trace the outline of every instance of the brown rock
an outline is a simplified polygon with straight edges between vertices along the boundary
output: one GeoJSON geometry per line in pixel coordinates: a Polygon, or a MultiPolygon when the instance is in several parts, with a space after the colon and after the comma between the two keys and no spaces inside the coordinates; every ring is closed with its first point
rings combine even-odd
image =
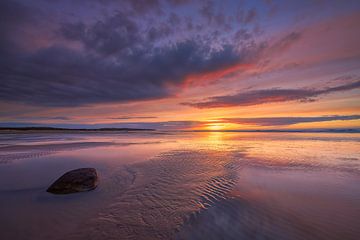
{"type": "Polygon", "coordinates": [[[52,184],[46,191],[55,194],[67,194],[81,192],[88,191],[92,190],[96,188],[98,183],[98,176],[95,168],[82,168],[74,170],[68,172],[63,175],[52,184]]]}

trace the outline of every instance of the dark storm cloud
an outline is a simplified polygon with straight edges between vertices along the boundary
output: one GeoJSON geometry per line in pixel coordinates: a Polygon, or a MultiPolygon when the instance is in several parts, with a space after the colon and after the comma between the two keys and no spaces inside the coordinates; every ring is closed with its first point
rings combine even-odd
{"type": "Polygon", "coordinates": [[[154,9],[159,10],[160,1],[158,0],[129,0],[128,2],[132,5],[133,9],[140,13],[143,13],[154,9]]]}
{"type": "Polygon", "coordinates": [[[207,1],[203,4],[203,5],[200,10],[200,13],[210,22],[213,18],[215,14],[214,11],[215,11],[214,8],[214,2],[209,0],[207,1]]]}
{"type": "Polygon", "coordinates": [[[258,16],[258,13],[256,9],[257,8],[245,9],[243,7],[239,7],[237,10],[235,17],[235,18],[239,23],[243,24],[254,23],[256,20],[258,16]]]}
{"type": "Polygon", "coordinates": [[[117,102],[133,100],[150,99],[164,97],[172,94],[166,89],[166,84],[181,84],[188,74],[199,74],[220,69],[246,60],[248,55],[236,52],[233,46],[224,46],[219,50],[214,51],[194,41],[189,40],[165,48],[155,49],[150,53],[142,53],[130,56],[124,62],[116,62],[80,52],[61,47],[51,47],[32,54],[17,57],[2,63],[0,89],[0,100],[21,102],[47,106],[71,106],[85,104],[107,102],[117,102]]]}
{"type": "Polygon", "coordinates": [[[168,18],[169,23],[173,25],[175,25],[180,24],[181,20],[179,16],[175,13],[171,13],[168,18]]]}
{"type": "Polygon", "coordinates": [[[231,18],[223,10],[221,6],[223,6],[224,2],[223,3],[219,2],[215,2],[210,0],[208,1],[204,1],[201,6],[199,10],[200,15],[204,18],[205,18],[207,22],[206,24],[214,25],[214,26],[218,28],[219,28],[220,26],[221,30],[227,31],[231,29],[231,23],[229,22],[231,18]]]}
{"type": "MultiPolygon", "coordinates": [[[[243,49],[235,44],[218,42],[215,48],[210,45],[207,38],[212,35],[194,36],[180,40],[174,40],[165,44],[161,42],[164,36],[172,34],[177,22],[173,15],[174,25],[171,29],[168,25],[145,23],[129,13],[120,11],[92,21],[78,20],[58,23],[57,34],[61,36],[60,42],[56,39],[42,46],[29,50],[22,50],[13,38],[26,43],[32,39],[26,39],[22,33],[30,23],[34,29],[47,19],[33,18],[34,10],[15,1],[2,1],[2,20],[0,26],[0,30],[3,34],[0,44],[1,53],[0,62],[0,100],[4,101],[38,105],[43,106],[75,106],[88,104],[131,101],[163,98],[172,94],[167,86],[180,87],[188,75],[195,75],[223,69],[241,63],[248,63],[261,49],[257,46],[243,49]],[[74,42],[77,47],[73,47],[74,42]]],[[[159,1],[151,1],[146,3],[156,7],[159,1]]],[[[137,6],[143,1],[135,1],[133,7],[137,6]]],[[[42,36],[35,36],[36,40],[42,40],[42,36]]],[[[175,1],[175,3],[184,3],[187,1],[175,1]]]]}
{"type": "Polygon", "coordinates": [[[62,24],[61,33],[68,39],[82,42],[87,49],[96,51],[103,54],[115,54],[123,50],[131,48],[141,41],[138,25],[128,16],[122,13],[118,13],[104,20],[100,20],[95,23],[88,26],[84,22],[62,24]]]}
{"type": "Polygon", "coordinates": [[[24,23],[23,21],[31,18],[31,14],[29,12],[27,7],[15,1],[0,1],[0,20],[1,18],[0,25],[3,32],[4,30],[6,34],[9,31],[11,31],[13,26],[24,23]]]}
{"type": "Polygon", "coordinates": [[[345,116],[333,115],[335,116],[331,116],[309,117],[281,117],[259,118],[225,118],[221,119],[222,121],[227,122],[239,124],[251,125],[264,126],[273,126],[292,125],[300,123],[311,123],[331,121],[336,121],[343,120],[341,121],[351,120],[355,120],[360,119],[360,115],[351,115],[345,116]]]}
{"type": "Polygon", "coordinates": [[[254,21],[256,19],[257,15],[256,9],[253,8],[249,10],[246,15],[244,21],[245,23],[249,23],[254,21]]]}
{"type": "Polygon", "coordinates": [[[334,87],[330,87],[323,89],[315,90],[317,89],[272,89],[256,90],[245,92],[241,92],[234,95],[215,96],[199,102],[184,103],[182,104],[198,108],[210,108],[225,107],[246,106],[277,102],[298,101],[307,102],[312,101],[316,101],[315,98],[321,95],[328,94],[336,92],[350,90],[360,88],[360,81],[350,83],[334,87]]]}
{"type": "Polygon", "coordinates": [[[107,119],[122,120],[137,119],[153,119],[158,117],[152,116],[122,116],[118,117],[112,117],[107,119]]]}
{"type": "MultiPolygon", "coordinates": [[[[123,9],[124,7],[128,11],[130,11],[135,14],[146,14],[153,11],[157,11],[157,12],[161,11],[161,5],[162,1],[160,0],[88,0],[85,2],[91,2],[99,4],[101,6],[107,5],[111,5],[113,7],[119,6],[123,9]]],[[[83,4],[84,4],[84,0],[77,0],[78,3],[83,4]]],[[[73,4],[74,0],[68,0],[73,4]]],[[[169,1],[172,2],[176,2],[175,0],[173,1],[169,1]]],[[[62,1],[66,1],[66,0],[62,0],[62,1]]]]}
{"type": "Polygon", "coordinates": [[[189,3],[193,0],[169,0],[167,1],[174,5],[180,5],[189,3]]]}
{"type": "Polygon", "coordinates": [[[26,121],[30,121],[47,120],[61,120],[65,121],[68,120],[72,120],[72,118],[68,117],[58,116],[54,116],[50,117],[52,116],[47,117],[43,116],[36,117],[34,116],[28,116],[24,117],[17,117],[16,120],[19,121],[25,120],[26,121]]]}
{"type": "MultiPolygon", "coordinates": [[[[174,13],[175,7],[161,18],[156,11],[139,17],[138,13],[161,9],[169,10],[169,6],[175,6],[190,3],[184,0],[162,1],[153,0],[121,1],[103,0],[96,3],[118,4],[125,3],[124,7],[98,16],[94,13],[102,12],[102,8],[96,9],[82,9],[83,17],[76,18],[61,13],[52,19],[52,29],[41,29],[45,32],[49,31],[50,38],[34,34],[29,37],[23,34],[28,29],[46,28],[43,24],[51,14],[37,16],[39,12],[29,2],[23,3],[16,1],[3,0],[0,4],[0,30],[2,34],[0,41],[0,101],[14,102],[44,106],[75,106],[100,103],[121,102],[164,98],[171,95],[181,87],[187,77],[221,70],[243,63],[252,63],[257,60],[266,47],[268,50],[285,48],[299,38],[299,33],[292,33],[273,46],[268,46],[262,42],[256,43],[244,24],[236,34],[224,34],[220,28],[206,25],[207,20],[231,30],[229,25],[230,17],[214,7],[211,1],[195,5],[202,8],[202,19],[197,19],[197,25],[192,24],[192,16],[178,16],[181,12],[174,13]],[[181,33],[182,37],[178,36],[180,27],[186,28],[181,33]],[[31,49],[24,49],[20,46],[27,44],[31,49]],[[40,44],[33,48],[32,41],[40,44]],[[126,6],[134,10],[128,12],[126,6]],[[196,28],[197,34],[193,34],[196,28]],[[234,35],[237,40],[233,41],[234,35]],[[86,11],[90,12],[88,17],[86,11]],[[156,19],[154,23],[151,19],[156,19]]],[[[244,12],[244,22],[252,22],[258,14],[254,8],[244,12]]],[[[298,93],[286,93],[289,95],[298,93]]]]}
{"type": "Polygon", "coordinates": [[[172,32],[172,28],[167,24],[162,24],[156,28],[154,27],[150,28],[150,30],[148,32],[148,38],[151,42],[152,41],[163,38],[169,36],[172,32]]]}
{"type": "Polygon", "coordinates": [[[36,21],[36,16],[40,14],[39,12],[23,4],[13,1],[3,0],[5,1],[0,1],[0,30],[1,34],[0,41],[0,54],[4,56],[0,56],[0,61],[5,61],[5,54],[9,54],[13,51],[16,46],[16,42],[18,42],[17,35],[19,31],[23,31],[21,29],[26,27],[33,22],[36,21]]]}

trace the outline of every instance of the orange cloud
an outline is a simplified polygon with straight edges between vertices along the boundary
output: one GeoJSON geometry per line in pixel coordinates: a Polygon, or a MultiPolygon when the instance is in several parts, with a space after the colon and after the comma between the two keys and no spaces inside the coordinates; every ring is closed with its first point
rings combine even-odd
{"type": "Polygon", "coordinates": [[[186,88],[190,86],[197,85],[203,85],[220,79],[233,73],[241,71],[245,71],[254,67],[255,67],[255,64],[249,63],[245,64],[243,63],[239,63],[234,65],[225,67],[225,68],[205,73],[197,74],[192,74],[187,76],[184,82],[183,87],[186,88]]]}

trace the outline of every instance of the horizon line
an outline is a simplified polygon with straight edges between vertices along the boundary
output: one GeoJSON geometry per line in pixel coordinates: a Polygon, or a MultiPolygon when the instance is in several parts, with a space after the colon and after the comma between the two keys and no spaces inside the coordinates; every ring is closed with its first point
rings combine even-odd
{"type": "Polygon", "coordinates": [[[166,129],[141,128],[71,128],[51,127],[43,126],[45,127],[33,126],[29,126],[27,127],[0,127],[1,131],[11,130],[26,131],[34,130],[35,131],[44,131],[48,130],[61,131],[151,131],[174,132],[311,132],[328,132],[351,133],[360,133],[360,128],[335,128],[301,129],[226,129],[220,130],[198,129],[176,129],[172,130],[166,129]]]}

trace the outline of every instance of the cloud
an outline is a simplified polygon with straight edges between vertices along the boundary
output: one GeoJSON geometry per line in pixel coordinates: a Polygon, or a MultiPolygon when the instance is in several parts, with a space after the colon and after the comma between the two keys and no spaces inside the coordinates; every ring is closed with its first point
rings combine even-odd
{"type": "MultiPolygon", "coordinates": [[[[174,0],[167,2],[155,0],[148,1],[140,0],[133,1],[125,0],[123,8],[111,11],[105,7],[120,2],[111,0],[95,0],[99,5],[93,4],[94,9],[89,9],[87,4],[80,12],[78,17],[51,10],[50,5],[44,5],[42,9],[49,9],[49,13],[36,18],[40,4],[26,4],[16,1],[3,0],[0,4],[0,14],[4,21],[0,21],[0,30],[3,34],[0,40],[0,101],[40,106],[64,107],[116,102],[122,103],[163,98],[177,94],[189,79],[195,77],[195,81],[200,81],[198,76],[221,72],[240,71],[235,66],[251,63],[257,63],[272,53],[285,50],[301,37],[300,33],[292,32],[273,44],[253,40],[255,33],[245,24],[257,22],[260,12],[256,8],[243,9],[241,29],[235,29],[238,23],[235,17],[238,13],[226,12],[226,9],[217,8],[212,1],[181,7],[180,12],[175,8],[182,4],[191,4],[186,0],[174,0]],[[51,36],[46,43],[30,50],[21,48],[22,44],[33,46],[31,38],[23,34],[31,25],[31,29],[41,28],[51,36]],[[183,7],[201,8],[201,16],[183,15],[183,7]],[[234,28],[232,32],[221,31],[217,24],[234,28]],[[43,24],[47,22],[52,22],[52,28],[47,29],[43,24]],[[197,21],[189,30],[187,24],[197,21]],[[157,10],[164,10],[164,15],[158,14],[157,10]],[[207,24],[208,19],[212,24],[207,24]]],[[[307,90],[279,89],[246,92],[244,96],[237,95],[215,97],[203,102],[188,104],[199,108],[220,105],[234,105],[236,101],[241,105],[252,104],[251,98],[255,95],[260,103],[276,98],[276,93],[280,96],[277,101],[285,101],[304,98],[309,99],[315,95],[324,94],[307,90]]],[[[37,41],[41,43],[46,37],[40,34],[37,41]]],[[[80,7],[78,3],[71,5],[73,11],[80,7]]],[[[51,4],[64,4],[57,1],[51,4]]]]}
{"type": "Polygon", "coordinates": [[[64,37],[70,40],[80,41],[89,50],[93,50],[99,53],[107,55],[111,54],[115,54],[128,49],[132,48],[137,44],[142,41],[137,23],[127,15],[120,12],[103,20],[99,20],[93,24],[87,25],[83,22],[69,23],[63,23],[60,30],[64,37]]]}
{"type": "Polygon", "coordinates": [[[18,116],[17,118],[16,116],[16,121],[37,121],[52,120],[69,121],[74,119],[70,117],[60,116],[52,116],[46,117],[48,116],[18,116]]]}
{"type": "Polygon", "coordinates": [[[246,15],[244,21],[246,22],[244,23],[248,23],[252,22],[256,19],[257,15],[257,13],[256,9],[252,8],[252,9],[248,11],[246,15]]]}
{"type": "Polygon", "coordinates": [[[235,16],[234,16],[236,21],[242,25],[248,24],[252,24],[256,23],[260,16],[260,15],[257,9],[253,7],[254,8],[246,8],[243,4],[239,3],[241,4],[237,7],[235,16]]]}
{"type": "Polygon", "coordinates": [[[13,52],[14,49],[19,41],[17,35],[18,37],[19,32],[27,32],[23,30],[30,27],[30,25],[36,21],[36,16],[40,16],[41,14],[40,12],[25,5],[16,1],[11,1],[5,0],[0,2],[0,29],[1,33],[0,44],[0,52],[1,56],[0,61],[5,61],[1,58],[13,52]]]}
{"type": "Polygon", "coordinates": [[[172,33],[173,29],[167,24],[162,24],[156,28],[155,27],[151,27],[147,34],[150,41],[153,41],[159,39],[164,38],[168,36],[172,33]]]}
{"type": "Polygon", "coordinates": [[[111,60],[61,47],[52,47],[38,51],[32,54],[18,56],[14,59],[2,62],[2,80],[0,84],[0,100],[7,101],[13,101],[46,106],[72,106],[96,103],[113,102],[121,102],[161,98],[171,94],[167,88],[169,84],[176,86],[182,85],[188,75],[196,75],[215,71],[245,62],[252,53],[239,52],[230,45],[223,46],[218,50],[212,50],[198,42],[191,40],[158,49],[154,49],[150,52],[142,52],[130,56],[121,62],[115,62],[111,60]]]}
{"type": "Polygon", "coordinates": [[[205,2],[199,11],[200,11],[200,15],[201,13],[203,17],[207,18],[208,22],[209,22],[213,19],[215,14],[214,11],[215,11],[214,8],[214,2],[209,0],[205,2]]]}
{"type": "MultiPolygon", "coordinates": [[[[213,41],[211,31],[179,39],[174,35],[172,41],[164,42],[164,36],[175,34],[174,30],[177,26],[153,24],[126,12],[118,11],[90,21],[84,21],[79,18],[76,22],[64,20],[60,23],[54,22],[57,36],[45,45],[30,51],[22,49],[16,41],[12,41],[12,36],[16,34],[16,39],[24,42],[29,40],[20,34],[25,31],[26,21],[34,28],[42,26],[38,19],[30,20],[24,16],[31,16],[35,10],[19,6],[9,1],[4,1],[11,6],[11,15],[22,15],[18,18],[7,18],[6,24],[0,25],[0,30],[7,29],[0,43],[0,53],[3,53],[0,59],[0,101],[43,106],[61,107],[85,105],[103,103],[124,102],[157,99],[170,96],[181,89],[189,76],[197,76],[218,71],[251,61],[262,50],[262,46],[254,44],[250,46],[243,47],[235,43],[225,41],[221,42],[213,41]]],[[[151,1],[150,6],[157,6],[158,1],[151,1]]],[[[143,1],[136,1],[134,8],[143,1]]],[[[172,1],[176,3],[184,3],[187,1],[172,1]]],[[[55,34],[51,28],[47,30],[55,34]]],[[[45,18],[40,22],[46,22],[45,18]]]]}
{"type": "Polygon", "coordinates": [[[154,9],[158,10],[160,6],[160,4],[159,0],[129,0],[128,2],[130,3],[135,11],[139,13],[144,13],[154,9]]]}
{"type": "Polygon", "coordinates": [[[277,102],[298,101],[304,102],[315,101],[318,96],[332,93],[342,91],[351,90],[355,89],[360,88],[360,81],[356,81],[351,83],[323,89],[281,89],[275,88],[271,89],[255,90],[245,92],[241,92],[233,95],[227,95],[211,97],[203,101],[195,102],[189,102],[181,103],[184,105],[190,106],[198,108],[212,108],[225,107],[246,106],[277,102]]]}
{"type": "Polygon", "coordinates": [[[238,124],[250,125],[265,126],[277,126],[292,125],[300,123],[311,123],[331,121],[336,121],[343,120],[341,121],[352,120],[356,120],[360,119],[360,115],[351,115],[343,116],[339,115],[336,115],[332,116],[309,117],[280,117],[258,118],[228,118],[218,119],[225,122],[228,122],[238,124]]]}
{"type": "Polygon", "coordinates": [[[302,35],[300,32],[291,32],[284,37],[280,39],[280,40],[276,42],[271,46],[270,46],[268,50],[269,54],[271,54],[283,51],[287,49],[291,46],[293,45],[293,43],[301,39],[302,35]]]}
{"type": "Polygon", "coordinates": [[[122,120],[137,119],[154,119],[158,117],[152,116],[122,116],[118,117],[112,117],[107,119],[122,120]]]}

